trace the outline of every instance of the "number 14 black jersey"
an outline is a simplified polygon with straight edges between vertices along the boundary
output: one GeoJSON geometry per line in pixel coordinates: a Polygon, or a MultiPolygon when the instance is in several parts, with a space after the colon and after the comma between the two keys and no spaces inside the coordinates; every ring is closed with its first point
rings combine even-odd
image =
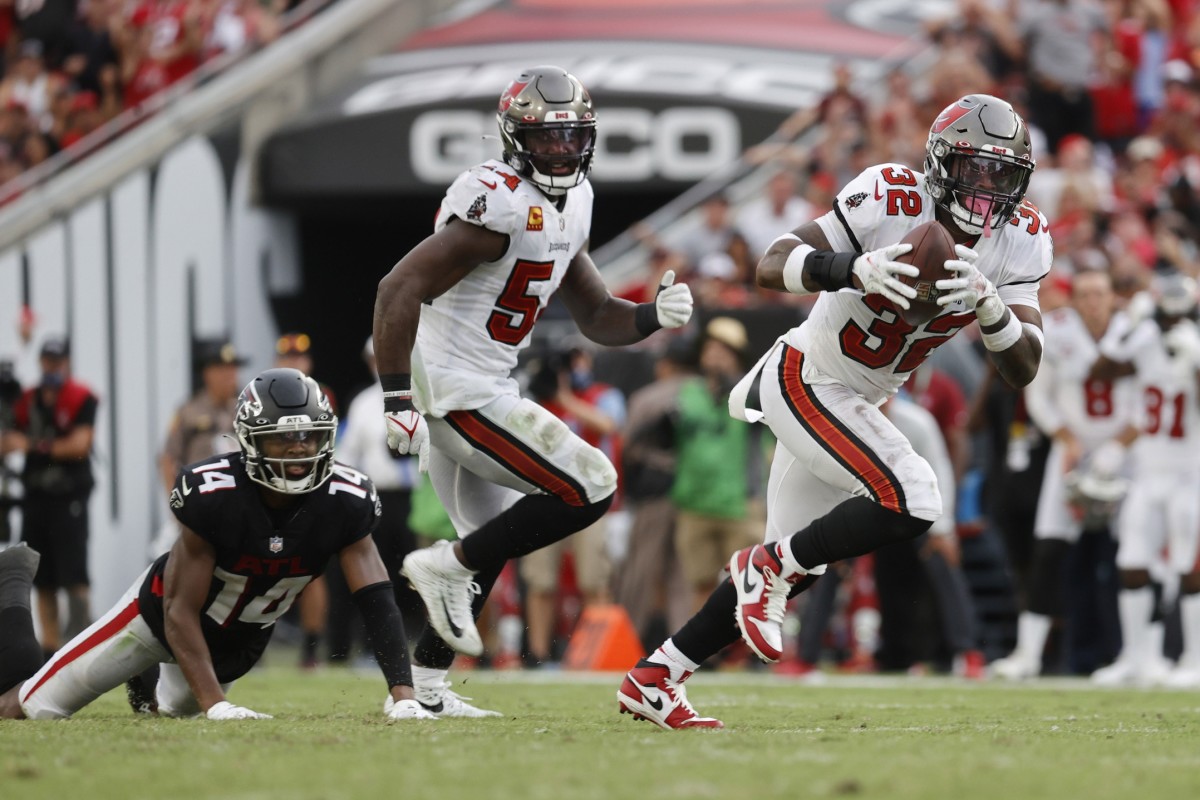
{"type": "MultiPolygon", "coordinates": [[[[248,478],[238,452],[231,452],[181,468],[170,497],[170,506],[179,521],[214,547],[216,558],[210,589],[202,611],[202,629],[211,652],[218,679],[224,684],[242,675],[258,660],[272,633],[274,622],[289,609],[302,589],[323,571],[329,559],[347,546],[371,534],[379,521],[380,507],[375,488],[366,475],[336,463],[329,482],[310,493],[296,496],[293,504],[284,510],[268,509],[260,496],[265,489],[248,478]]],[[[140,611],[156,636],[166,645],[163,615],[163,581],[169,553],[160,557],[149,571],[139,594],[140,611]]]]}

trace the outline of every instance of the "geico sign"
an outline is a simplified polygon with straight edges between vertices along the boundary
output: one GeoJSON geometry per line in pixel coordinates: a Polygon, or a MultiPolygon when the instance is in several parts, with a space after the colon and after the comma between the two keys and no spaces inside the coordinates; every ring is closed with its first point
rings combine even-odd
{"type": "MultiPolygon", "coordinates": [[[[736,159],[741,151],[741,130],[736,116],[731,110],[717,107],[679,107],[658,111],[630,108],[608,108],[599,116],[593,178],[608,182],[637,182],[657,178],[683,182],[696,181],[736,159]]],[[[410,135],[410,154],[414,176],[427,183],[444,183],[452,180],[464,170],[486,159],[498,157],[495,115],[483,112],[438,110],[423,113],[414,120],[410,135]]]]}

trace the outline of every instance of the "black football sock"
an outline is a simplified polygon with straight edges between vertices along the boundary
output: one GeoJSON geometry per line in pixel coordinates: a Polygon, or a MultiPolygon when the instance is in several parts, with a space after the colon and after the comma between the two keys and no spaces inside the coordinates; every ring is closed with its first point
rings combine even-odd
{"type": "Polygon", "coordinates": [[[0,551],[0,609],[19,607],[29,610],[33,579],[36,573],[40,557],[36,551],[26,545],[22,544],[0,551]]]}
{"type": "MultiPolygon", "coordinates": [[[[726,647],[742,638],[735,619],[737,595],[730,579],[726,578],[717,586],[700,610],[670,638],[681,653],[696,664],[700,664],[726,647]]],[[[794,597],[809,588],[820,576],[808,575],[796,583],[789,593],[789,597],[794,597]]]]}
{"type": "Polygon", "coordinates": [[[933,523],[904,513],[891,511],[864,497],[851,497],[791,537],[791,551],[797,562],[806,569],[870,553],[882,546],[912,539],[927,531],[933,523]]]}
{"type": "Polygon", "coordinates": [[[5,608],[0,608],[0,695],[32,677],[42,666],[45,660],[34,631],[32,616],[28,607],[15,605],[5,608]]]}
{"type": "Polygon", "coordinates": [[[1063,616],[1065,605],[1065,583],[1064,566],[1071,544],[1061,539],[1041,539],[1036,542],[1030,579],[1029,602],[1029,612],[1054,618],[1063,616]]]}
{"type": "Polygon", "coordinates": [[[672,636],[671,640],[684,656],[699,665],[718,652],[741,638],[735,619],[737,593],[730,580],[726,578],[716,587],[700,610],[672,636]]]}
{"type": "Polygon", "coordinates": [[[502,565],[510,558],[516,558],[554,543],[593,524],[605,514],[613,501],[612,494],[597,502],[582,506],[572,506],[557,497],[548,495],[528,495],[520,499],[505,511],[462,539],[463,554],[468,566],[476,570],[502,565]]]}
{"type": "MultiPolygon", "coordinates": [[[[448,670],[457,654],[455,650],[438,636],[432,625],[426,625],[415,647],[413,660],[416,665],[427,668],[448,670]]],[[[473,580],[480,586],[480,593],[474,597],[472,605],[473,617],[478,620],[492,588],[504,567],[504,562],[497,567],[476,573],[473,580]]]]}

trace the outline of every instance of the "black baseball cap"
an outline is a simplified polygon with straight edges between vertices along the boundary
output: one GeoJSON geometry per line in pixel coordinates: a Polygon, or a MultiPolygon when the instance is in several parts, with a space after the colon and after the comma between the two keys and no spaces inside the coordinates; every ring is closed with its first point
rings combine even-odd
{"type": "Polygon", "coordinates": [[[64,359],[69,357],[70,353],[69,343],[67,339],[62,337],[51,336],[43,341],[40,351],[40,357],[51,359],[64,359]]]}

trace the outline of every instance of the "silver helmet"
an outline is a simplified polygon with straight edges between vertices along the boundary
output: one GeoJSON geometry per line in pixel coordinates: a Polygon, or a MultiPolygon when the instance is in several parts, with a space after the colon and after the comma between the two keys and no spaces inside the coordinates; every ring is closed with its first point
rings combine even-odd
{"type": "Polygon", "coordinates": [[[1155,275],[1151,282],[1151,294],[1155,301],[1156,315],[1160,323],[1176,320],[1180,318],[1194,318],[1198,302],[1197,282],[1192,278],[1180,272],[1163,272],[1155,275]]]}
{"type": "Polygon", "coordinates": [[[325,484],[332,472],[337,420],[328,399],[316,381],[296,369],[274,368],[262,372],[244,388],[238,400],[234,428],[242,452],[247,474],[251,480],[277,492],[295,495],[310,492],[325,484]]]}
{"type": "Polygon", "coordinates": [[[1028,126],[1008,102],[986,94],[973,94],[965,96],[942,111],[931,126],[926,146],[925,173],[926,188],[937,204],[948,212],[954,222],[965,234],[978,235],[1008,222],[1023,199],[1036,163],[1032,158],[1028,126]]]}
{"type": "Polygon", "coordinates": [[[590,171],[596,140],[596,120],[590,96],[579,80],[561,68],[550,66],[541,66],[525,70],[505,89],[500,99],[497,115],[506,163],[548,195],[557,196],[582,183],[590,171]]]}

